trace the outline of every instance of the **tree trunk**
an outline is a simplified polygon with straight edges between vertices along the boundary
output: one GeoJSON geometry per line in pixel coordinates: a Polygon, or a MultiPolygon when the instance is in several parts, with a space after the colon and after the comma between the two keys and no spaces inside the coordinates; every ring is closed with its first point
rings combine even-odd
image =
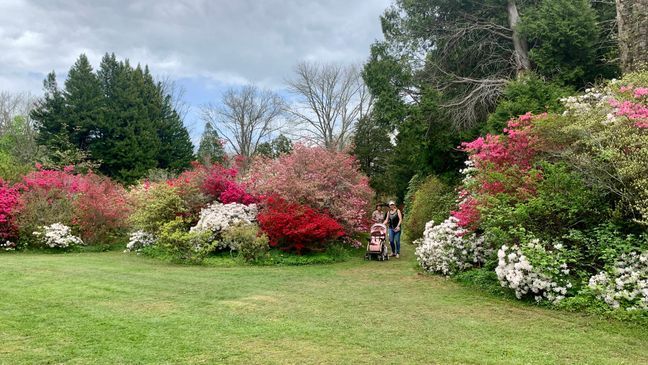
{"type": "Polygon", "coordinates": [[[520,19],[517,7],[515,0],[508,0],[507,10],[508,10],[509,25],[513,32],[513,41],[515,53],[515,59],[518,76],[531,69],[531,66],[528,53],[528,45],[526,39],[521,35],[517,29],[517,25],[520,19]]]}
{"type": "Polygon", "coordinates": [[[624,73],[636,71],[644,67],[648,67],[648,0],[616,0],[617,16],[621,66],[624,73]]]}

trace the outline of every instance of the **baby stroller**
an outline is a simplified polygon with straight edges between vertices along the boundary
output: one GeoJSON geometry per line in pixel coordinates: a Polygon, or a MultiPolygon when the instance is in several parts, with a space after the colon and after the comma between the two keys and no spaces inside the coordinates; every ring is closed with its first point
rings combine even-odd
{"type": "Polygon", "coordinates": [[[389,260],[388,249],[386,244],[386,240],[387,228],[384,224],[372,224],[370,231],[371,236],[367,246],[367,251],[364,259],[370,260],[374,257],[380,261],[389,260]]]}

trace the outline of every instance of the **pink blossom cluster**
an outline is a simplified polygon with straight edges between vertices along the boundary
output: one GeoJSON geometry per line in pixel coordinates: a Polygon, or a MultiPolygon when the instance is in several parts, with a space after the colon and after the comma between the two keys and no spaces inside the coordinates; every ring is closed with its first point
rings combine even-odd
{"type": "MultiPolygon", "coordinates": [[[[529,132],[532,127],[531,123],[534,117],[530,112],[521,116],[517,119],[513,119],[508,122],[508,127],[504,129],[504,135],[494,135],[488,134],[484,137],[480,137],[473,141],[462,143],[461,148],[469,154],[470,158],[478,169],[489,165],[489,168],[499,171],[505,170],[512,166],[516,166],[523,171],[528,171],[531,167],[531,163],[537,151],[536,147],[537,139],[531,136],[529,132]]],[[[535,118],[544,116],[544,115],[535,116],[535,118]]]]}
{"type": "Polygon", "coordinates": [[[621,101],[614,99],[610,99],[610,105],[615,108],[614,114],[621,117],[625,117],[632,121],[637,128],[648,129],[648,107],[646,103],[648,100],[648,88],[642,87],[635,88],[631,86],[623,86],[619,89],[621,93],[630,93],[635,100],[629,100],[621,101]]]}
{"type": "Polygon", "coordinates": [[[609,102],[615,109],[615,115],[627,118],[634,122],[634,125],[639,128],[648,128],[648,107],[643,103],[635,103],[631,101],[618,101],[613,99],[609,102]]]}
{"type": "Polygon", "coordinates": [[[366,208],[373,195],[368,183],[368,178],[359,171],[354,157],[344,152],[332,151],[319,147],[309,147],[297,144],[291,154],[286,154],[276,159],[258,158],[252,163],[247,183],[252,192],[258,196],[266,196],[275,194],[291,203],[304,204],[313,208],[320,212],[327,212],[342,225],[348,234],[358,230],[367,230],[366,208]]]}
{"type": "Polygon", "coordinates": [[[521,200],[535,193],[535,185],[541,177],[540,173],[532,170],[534,159],[538,152],[538,139],[531,133],[533,120],[545,117],[545,114],[535,115],[528,113],[515,119],[510,120],[502,135],[494,135],[490,134],[462,144],[461,148],[469,154],[469,159],[474,170],[470,179],[471,183],[465,185],[459,196],[459,208],[451,213],[463,228],[476,229],[480,219],[480,208],[484,203],[485,197],[500,194],[509,194],[521,200]]]}
{"type": "MultiPolygon", "coordinates": [[[[68,166],[63,171],[39,169],[24,176],[21,184],[15,185],[23,197],[34,196],[23,194],[29,192],[44,195],[52,191],[60,192],[56,196],[72,201],[75,213],[72,222],[77,225],[84,240],[91,242],[101,239],[101,235],[109,231],[125,228],[127,218],[130,213],[130,209],[124,188],[105,177],[102,177],[91,172],[86,174],[74,174],[74,166],[68,166]]],[[[29,202],[22,198],[17,211],[29,202]]]]}

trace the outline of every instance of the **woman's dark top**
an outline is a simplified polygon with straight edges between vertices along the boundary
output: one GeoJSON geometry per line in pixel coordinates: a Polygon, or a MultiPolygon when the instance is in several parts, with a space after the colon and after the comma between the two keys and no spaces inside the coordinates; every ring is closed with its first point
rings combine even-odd
{"type": "Polygon", "coordinates": [[[390,211],[389,210],[388,216],[388,220],[389,228],[394,229],[400,224],[400,219],[398,215],[398,210],[397,210],[393,213],[390,211]]]}

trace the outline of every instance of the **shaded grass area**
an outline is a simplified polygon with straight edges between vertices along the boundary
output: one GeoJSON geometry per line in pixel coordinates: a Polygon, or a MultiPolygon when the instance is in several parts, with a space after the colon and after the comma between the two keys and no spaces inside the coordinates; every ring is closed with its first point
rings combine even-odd
{"type": "Polygon", "coordinates": [[[310,266],[237,266],[233,267],[181,266],[117,252],[53,254],[0,254],[0,339],[0,364],[60,363],[78,364],[185,363],[263,363],[278,364],[295,363],[369,364],[378,363],[474,364],[648,364],[648,329],[640,326],[578,314],[550,310],[496,297],[446,279],[418,274],[410,251],[400,260],[365,262],[359,256],[342,263],[310,266]]]}

